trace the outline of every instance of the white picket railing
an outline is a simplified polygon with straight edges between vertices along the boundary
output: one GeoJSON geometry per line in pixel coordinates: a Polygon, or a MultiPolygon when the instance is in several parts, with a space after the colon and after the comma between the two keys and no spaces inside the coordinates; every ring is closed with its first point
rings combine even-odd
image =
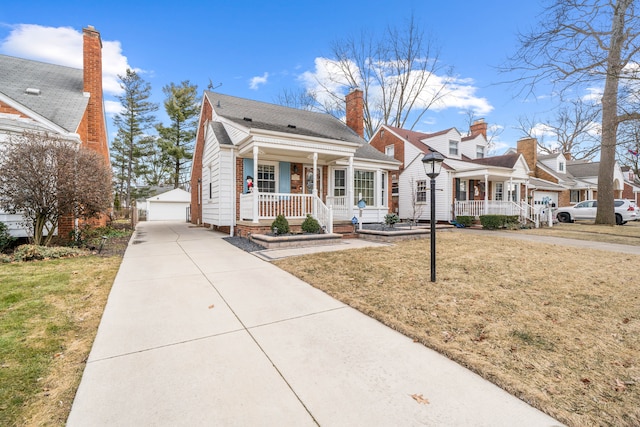
{"type": "MultiPolygon", "coordinates": [[[[304,219],[309,214],[316,218],[329,234],[333,231],[333,214],[332,209],[324,204],[319,197],[313,195],[307,194],[271,193],[258,193],[258,215],[257,219],[270,219],[275,218],[280,214],[284,215],[286,219],[304,219]]],[[[254,220],[254,193],[240,194],[240,220],[254,220]]]]}
{"type": "Polygon", "coordinates": [[[469,216],[478,217],[481,215],[516,215],[520,217],[521,222],[528,220],[534,222],[538,228],[540,222],[540,208],[535,207],[530,205],[524,201],[519,202],[507,201],[501,201],[489,200],[485,202],[484,200],[466,201],[460,201],[456,200],[454,203],[454,212],[455,216],[469,216]]]}
{"type": "Polygon", "coordinates": [[[348,220],[352,219],[350,218],[349,211],[347,201],[347,196],[327,196],[326,200],[328,206],[332,208],[333,212],[334,219],[348,220]]]}

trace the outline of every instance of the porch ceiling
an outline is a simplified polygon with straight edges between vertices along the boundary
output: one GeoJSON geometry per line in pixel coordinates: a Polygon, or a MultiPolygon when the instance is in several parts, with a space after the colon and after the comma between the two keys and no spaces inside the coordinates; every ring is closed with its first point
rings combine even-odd
{"type": "Polygon", "coordinates": [[[318,155],[318,161],[321,163],[328,163],[353,156],[359,145],[347,142],[336,142],[325,140],[311,140],[285,139],[269,137],[255,137],[250,139],[238,149],[241,156],[252,156],[254,147],[258,148],[258,157],[264,159],[289,160],[301,162],[312,161],[314,153],[318,155]]]}
{"type": "Polygon", "coordinates": [[[456,178],[479,180],[484,181],[486,176],[489,181],[507,181],[510,179],[522,181],[529,179],[528,175],[517,174],[512,171],[506,170],[504,171],[488,169],[483,169],[479,170],[456,171],[453,175],[456,178]]]}

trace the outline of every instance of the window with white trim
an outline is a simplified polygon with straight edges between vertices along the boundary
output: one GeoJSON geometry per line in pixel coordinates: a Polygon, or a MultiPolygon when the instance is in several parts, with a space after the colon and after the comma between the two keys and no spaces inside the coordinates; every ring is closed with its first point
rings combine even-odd
{"type": "Polygon", "coordinates": [[[504,183],[500,182],[496,182],[495,185],[495,189],[494,200],[498,201],[502,201],[503,199],[504,185],[504,183]]]}
{"type": "Polygon", "coordinates": [[[572,204],[580,202],[580,191],[578,190],[570,190],[570,203],[572,203],[572,204]]]}
{"type": "Polygon", "coordinates": [[[346,196],[346,170],[342,169],[335,169],[334,172],[334,188],[333,192],[335,197],[346,196]]]}
{"type": "Polygon", "coordinates": [[[259,192],[270,193],[275,193],[277,188],[276,175],[276,169],[275,165],[269,164],[259,164],[258,167],[257,186],[259,192]]]}
{"type": "Polygon", "coordinates": [[[481,145],[477,145],[476,148],[476,157],[477,159],[484,158],[485,154],[485,147],[481,145]]]}
{"type": "Polygon", "coordinates": [[[419,203],[426,203],[427,199],[427,181],[425,180],[417,180],[416,183],[416,202],[419,203]]]}
{"type": "Polygon", "coordinates": [[[385,147],[385,154],[390,157],[394,157],[394,145],[389,145],[385,147]]]}
{"type": "Polygon", "coordinates": [[[564,172],[565,168],[565,163],[562,161],[560,161],[558,167],[559,172],[564,172]]]}
{"type": "Polygon", "coordinates": [[[367,206],[373,206],[375,201],[374,199],[375,185],[375,173],[372,171],[354,170],[354,205],[358,203],[360,193],[367,206]]]}
{"type": "Polygon", "coordinates": [[[449,155],[457,156],[458,154],[458,141],[454,140],[449,140],[449,155]]]}

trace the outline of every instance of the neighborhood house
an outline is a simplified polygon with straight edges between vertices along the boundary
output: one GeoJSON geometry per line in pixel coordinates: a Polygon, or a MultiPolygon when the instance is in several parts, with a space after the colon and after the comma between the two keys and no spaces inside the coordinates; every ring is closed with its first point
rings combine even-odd
{"type": "Polygon", "coordinates": [[[400,163],[370,146],[363,138],[363,106],[362,91],[356,90],[346,96],[347,124],[327,114],[302,110],[205,91],[198,128],[191,177],[191,222],[233,234],[265,232],[278,214],[282,214],[290,221],[302,221],[308,214],[317,219],[326,232],[353,231],[352,219],[362,222],[383,222],[391,202],[391,174],[397,172],[400,163]]]}
{"type": "MultiPolygon", "coordinates": [[[[78,69],[7,56],[0,54],[0,144],[6,143],[12,135],[20,135],[26,131],[46,133],[91,149],[101,154],[109,165],[109,152],[105,116],[103,106],[102,75],[102,44],[99,32],[90,26],[83,30],[83,69],[78,69]]],[[[17,237],[25,237],[29,234],[23,223],[23,215],[11,214],[0,211],[0,221],[7,225],[11,234],[17,237]]],[[[58,236],[66,236],[74,228],[76,220],[70,216],[61,219],[57,227],[58,236]]],[[[103,226],[106,222],[106,215],[97,222],[103,226]]]]}

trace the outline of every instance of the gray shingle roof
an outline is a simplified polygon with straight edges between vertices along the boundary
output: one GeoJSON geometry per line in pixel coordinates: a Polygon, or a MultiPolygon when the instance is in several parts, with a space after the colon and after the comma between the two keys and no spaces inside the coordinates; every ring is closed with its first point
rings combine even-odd
{"type": "Polygon", "coordinates": [[[248,128],[266,130],[315,137],[326,138],[362,144],[366,142],[338,119],[328,114],[297,109],[274,104],[240,98],[213,92],[204,91],[210,101],[216,114],[248,128]]]}
{"type": "Polygon", "coordinates": [[[8,97],[49,120],[69,132],[76,132],[79,124],[86,110],[89,98],[83,95],[83,70],[2,55],[0,55],[0,93],[8,97]],[[26,92],[26,88],[39,89],[40,95],[33,95],[26,92]]]}
{"type": "MultiPolygon", "coordinates": [[[[337,118],[325,113],[314,112],[231,96],[205,90],[205,95],[209,100],[216,114],[240,125],[248,128],[280,132],[289,134],[330,139],[360,144],[355,153],[356,158],[397,163],[397,161],[372,147],[361,137],[337,118]]],[[[215,125],[214,131],[221,143],[232,143],[222,125],[215,125]]]]}
{"type": "Polygon", "coordinates": [[[591,177],[598,176],[599,168],[599,162],[569,162],[567,165],[567,169],[568,173],[577,178],[591,177]]]}

